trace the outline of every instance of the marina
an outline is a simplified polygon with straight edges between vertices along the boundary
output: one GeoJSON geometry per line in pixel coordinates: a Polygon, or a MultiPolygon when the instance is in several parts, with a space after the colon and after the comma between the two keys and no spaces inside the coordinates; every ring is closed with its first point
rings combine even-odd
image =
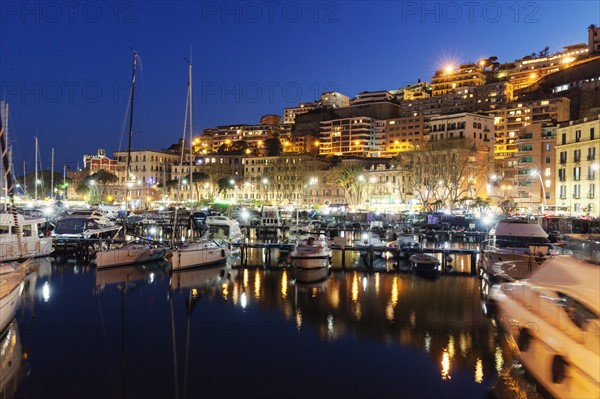
{"type": "Polygon", "coordinates": [[[293,284],[289,270],[244,269],[219,267],[170,273],[163,265],[134,266],[101,270],[71,262],[60,264],[48,259],[51,271],[26,287],[22,305],[15,319],[22,349],[29,356],[20,360],[29,373],[21,376],[14,397],[150,397],[277,397],[321,395],[331,397],[377,397],[396,391],[411,397],[461,397],[484,398],[497,382],[498,373],[512,363],[493,324],[482,312],[477,278],[467,277],[442,277],[434,283],[410,274],[375,273],[371,275],[353,271],[336,271],[324,282],[313,284],[293,284]],[[314,374],[300,385],[296,379],[309,365],[314,374]],[[334,375],[337,383],[329,382],[334,375]]]}

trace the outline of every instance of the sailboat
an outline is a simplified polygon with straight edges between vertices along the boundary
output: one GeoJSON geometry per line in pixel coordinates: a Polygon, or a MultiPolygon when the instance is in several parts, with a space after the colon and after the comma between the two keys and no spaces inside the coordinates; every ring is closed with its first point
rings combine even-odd
{"type": "MultiPolygon", "coordinates": [[[[4,121],[0,115],[0,136],[2,160],[2,165],[0,168],[3,172],[2,180],[8,202],[6,205],[7,212],[0,212],[0,262],[7,262],[36,257],[46,256],[53,252],[52,239],[50,236],[46,236],[39,227],[47,222],[42,218],[29,218],[17,213],[14,204],[14,184],[8,150],[8,137],[7,126],[4,125],[4,121]]],[[[7,115],[8,104],[3,105],[4,114],[7,115]]]]}
{"type": "MultiPolygon", "coordinates": [[[[96,253],[96,257],[95,261],[97,268],[104,268],[157,261],[163,259],[167,253],[167,249],[159,242],[138,238],[137,240],[128,242],[124,241],[121,246],[102,249],[96,253]]],[[[134,51],[133,62],[133,68],[130,99],[129,122],[128,152],[126,174],[126,180],[129,180],[130,174],[131,149],[133,130],[133,112],[135,83],[137,60],[137,53],[134,51]]],[[[128,191],[125,196],[127,199],[128,191]]]]}
{"type": "MultiPolygon", "coordinates": [[[[207,238],[198,238],[186,243],[174,244],[172,250],[167,256],[170,260],[173,270],[177,270],[190,268],[206,267],[225,264],[230,253],[230,249],[216,240],[207,238]]],[[[186,110],[186,119],[189,111],[189,128],[190,150],[190,181],[193,175],[192,132],[192,65],[190,61],[188,65],[188,88],[186,110]]],[[[180,162],[183,167],[184,161],[184,152],[185,146],[182,145],[181,159],[180,162]]],[[[185,143],[186,133],[186,124],[184,122],[183,143],[185,143]]],[[[177,218],[177,209],[174,219],[176,224],[177,218]]],[[[190,199],[193,199],[192,191],[190,191],[190,199]]],[[[181,191],[181,182],[179,186],[179,191],[181,191]]],[[[178,229],[173,229],[174,234],[178,229]]]]}

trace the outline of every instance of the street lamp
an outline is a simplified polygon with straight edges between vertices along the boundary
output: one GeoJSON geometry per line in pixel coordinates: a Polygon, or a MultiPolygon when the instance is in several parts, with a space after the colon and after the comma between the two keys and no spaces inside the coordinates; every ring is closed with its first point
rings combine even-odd
{"type": "Polygon", "coordinates": [[[542,192],[541,211],[542,215],[546,206],[546,196],[544,184],[543,180],[540,173],[539,174],[539,170],[535,169],[537,170],[533,170],[530,174],[531,178],[537,176],[539,180],[541,186],[542,192]]]}

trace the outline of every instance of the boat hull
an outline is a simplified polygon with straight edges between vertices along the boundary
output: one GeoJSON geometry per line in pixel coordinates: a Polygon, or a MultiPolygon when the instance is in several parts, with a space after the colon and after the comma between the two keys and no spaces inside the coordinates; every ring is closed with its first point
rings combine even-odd
{"type": "Polygon", "coordinates": [[[435,258],[429,255],[417,254],[410,257],[411,266],[413,271],[419,276],[431,279],[435,279],[439,277],[440,271],[440,265],[439,261],[435,258]]]}
{"type": "Polygon", "coordinates": [[[161,248],[150,248],[146,246],[135,246],[133,247],[128,247],[118,248],[101,251],[96,253],[96,264],[97,268],[115,267],[126,265],[135,264],[158,261],[164,258],[166,254],[166,250],[161,248]]]}
{"type": "Polygon", "coordinates": [[[315,268],[307,268],[293,267],[293,274],[294,278],[297,282],[304,283],[310,283],[322,281],[328,278],[330,273],[330,269],[329,265],[321,267],[315,268]]]}
{"type": "Polygon", "coordinates": [[[0,278],[2,278],[2,296],[0,299],[0,331],[4,331],[5,329],[14,317],[21,301],[21,296],[24,287],[24,283],[22,278],[15,283],[11,277],[2,275],[0,278]]]}
{"type": "Polygon", "coordinates": [[[582,334],[580,342],[564,332],[569,323],[568,316],[553,312],[559,325],[555,325],[531,311],[527,307],[502,293],[496,285],[491,293],[495,309],[495,316],[510,346],[521,360],[528,372],[554,397],[585,398],[600,398],[600,357],[581,343],[590,343],[598,346],[598,330],[582,334]]]}
{"type": "Polygon", "coordinates": [[[217,246],[208,248],[204,245],[200,243],[191,243],[172,252],[171,263],[173,270],[177,270],[191,268],[210,267],[226,263],[229,252],[226,248],[217,246]]]}

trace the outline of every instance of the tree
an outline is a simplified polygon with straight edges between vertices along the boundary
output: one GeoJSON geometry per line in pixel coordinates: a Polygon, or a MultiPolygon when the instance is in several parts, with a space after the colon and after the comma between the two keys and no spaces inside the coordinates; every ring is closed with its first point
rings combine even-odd
{"type": "Polygon", "coordinates": [[[502,201],[501,201],[499,205],[500,208],[503,213],[507,215],[511,214],[517,211],[518,208],[516,203],[510,199],[506,199],[502,201]]]}
{"type": "Polygon", "coordinates": [[[547,46],[538,53],[538,57],[547,57],[549,55],[549,51],[550,47],[548,46],[547,46]]]}
{"type": "Polygon", "coordinates": [[[264,143],[266,150],[266,155],[269,156],[278,156],[282,154],[283,152],[283,146],[279,138],[272,137],[274,138],[265,139],[264,143]]]}
{"type": "Polygon", "coordinates": [[[338,184],[343,187],[345,196],[349,205],[359,205],[363,203],[367,187],[366,181],[364,178],[364,169],[358,166],[349,166],[342,170],[338,178],[338,184]]]}
{"type": "Polygon", "coordinates": [[[233,178],[228,178],[224,177],[219,179],[217,183],[218,187],[218,192],[221,193],[225,193],[229,190],[233,189],[234,185],[231,184],[231,179],[233,178]]]}
{"type": "Polygon", "coordinates": [[[193,172],[190,179],[190,175],[187,176],[189,182],[190,180],[193,184],[193,188],[196,194],[196,198],[199,199],[200,197],[200,191],[199,186],[203,185],[209,181],[209,176],[207,173],[201,172],[193,172]]]}

